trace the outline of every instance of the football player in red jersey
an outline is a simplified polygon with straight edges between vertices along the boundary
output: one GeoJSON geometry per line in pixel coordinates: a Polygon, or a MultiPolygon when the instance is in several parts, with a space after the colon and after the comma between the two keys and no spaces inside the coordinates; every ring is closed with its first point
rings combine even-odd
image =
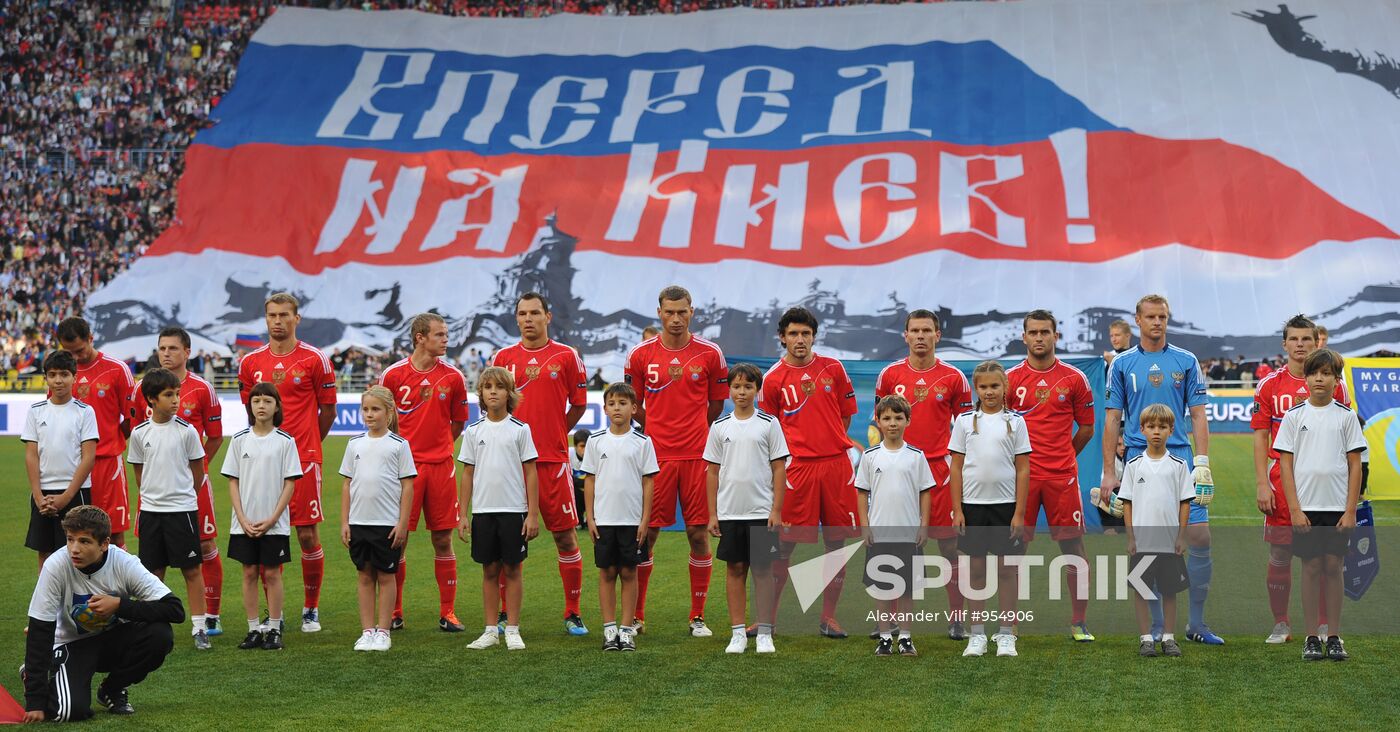
{"type": "Polygon", "coordinates": [[[539,504],[543,526],[553,534],[558,557],[557,562],[564,594],[564,624],[567,634],[579,636],[589,633],[580,615],[583,563],[576,535],[578,513],[568,455],[567,435],[587,411],[586,390],[587,372],[576,350],[550,339],[549,328],[553,318],[547,298],[537,292],[526,292],[517,299],[515,313],[521,341],[497,351],[492,363],[510,371],[523,398],[513,416],[529,425],[538,457],[535,462],[538,480],[539,504]]]}
{"type": "MultiPolygon", "coordinates": [[[[213,386],[201,377],[190,372],[187,367],[191,349],[190,335],[182,327],[165,327],[159,334],[156,351],[161,368],[171,371],[180,382],[178,417],[195,427],[200,436],[205,452],[205,476],[197,497],[198,532],[202,559],[201,568],[206,606],[206,633],[211,636],[221,635],[223,631],[220,618],[221,595],[223,578],[222,563],[216,540],[218,536],[212,489],[208,476],[208,465],[218,451],[223,441],[222,428],[222,409],[213,386]]],[[[139,423],[149,418],[150,409],[139,387],[133,395],[135,421],[139,423]]]]}
{"type": "MultiPolygon", "coordinates": [[[[840,360],[815,354],[812,349],[818,328],[817,318],[804,307],[791,307],[780,317],[777,334],[786,352],[764,376],[760,399],[762,410],[778,417],[792,455],[787,468],[787,487],[782,509],[783,525],[796,530],[786,536],[773,570],[776,594],[781,596],[794,541],[815,541],[816,527],[820,524],[828,553],[836,550],[859,530],[852,458],[853,443],[846,434],[857,407],[853,386],[840,360]]],[[[819,633],[827,637],[844,639],[847,635],[834,616],[844,582],[845,568],[840,569],[824,591],[819,633]]]]}
{"type": "Polygon", "coordinates": [[[89,324],[81,318],[73,317],[59,323],[56,334],[61,348],[73,354],[77,364],[73,396],[94,409],[99,431],[96,459],[91,475],[91,502],[108,513],[112,523],[111,543],[124,548],[124,531],[131,526],[126,468],[122,456],[133,425],[131,411],[135,383],[131,372],[125,363],[95,350],[89,324]]]}
{"type": "Polygon", "coordinates": [[[925,309],[916,309],[907,315],[903,334],[908,350],[908,356],[891,364],[880,372],[876,385],[876,401],[892,394],[902,396],[910,403],[912,417],[904,438],[910,444],[924,452],[936,484],[931,493],[930,526],[929,535],[937,540],[940,553],[951,564],[952,572],[945,587],[950,607],[949,637],[955,641],[966,638],[963,621],[964,598],[958,588],[957,530],[952,527],[953,512],[950,491],[949,442],[953,418],[972,409],[972,391],[966,376],[957,368],[936,358],[936,347],[941,337],[941,325],[935,313],[925,309]]]}
{"type": "Polygon", "coordinates": [[[239,365],[240,398],[247,405],[252,386],[262,382],[274,383],[283,402],[284,421],[281,428],[296,440],[304,476],[297,480],[290,508],[291,524],[295,527],[302,552],[301,562],[305,597],[302,615],[302,632],[318,632],[320,628],[318,604],[324,571],[324,553],[316,526],[324,519],[321,492],[322,443],[336,417],[336,393],[335,376],[329,361],[321,351],[297,339],[296,330],[301,319],[298,300],[289,293],[275,293],[265,300],[265,317],[269,338],[268,344],[244,356],[239,365]]]}
{"type": "MultiPolygon", "coordinates": [[[[1265,643],[1282,644],[1292,639],[1288,613],[1292,584],[1292,524],[1288,506],[1284,498],[1278,452],[1272,447],[1285,413],[1291,408],[1308,400],[1309,392],[1302,366],[1309,354],[1320,347],[1320,327],[1301,314],[1288,320],[1283,327],[1283,347],[1287,355],[1287,363],[1264,377],[1256,385],[1251,424],[1254,434],[1254,461],[1257,507],[1266,517],[1264,538],[1270,549],[1266,578],[1266,584],[1275,625],[1265,643]]],[[[1339,382],[1332,397],[1341,405],[1350,405],[1345,382],[1339,382]]],[[[1327,623],[1325,607],[1318,622],[1327,623]]]]}
{"type": "Polygon", "coordinates": [[[1093,393],[1083,372],[1057,359],[1054,348],[1059,337],[1055,317],[1047,310],[1033,310],[1023,318],[1023,341],[1028,353],[1026,360],[1008,370],[1008,405],[1024,417],[1032,447],[1026,518],[1026,542],[1033,540],[1040,506],[1044,507],[1052,539],[1058,542],[1062,554],[1077,556],[1085,561],[1079,566],[1066,564],[1066,577],[1072,604],[1071,635],[1076,642],[1094,641],[1085,624],[1089,578],[1084,543],[1083,503],[1078,480],[1077,456],[1094,435],[1093,393]]]}
{"type": "MultiPolygon", "coordinates": [[[[416,531],[420,515],[425,517],[434,552],[434,574],[439,592],[439,629],[445,632],[460,632],[465,628],[455,615],[455,597],[457,582],[456,557],[451,545],[452,531],[460,521],[453,446],[468,418],[468,398],[465,380],[460,371],[441,360],[448,348],[448,329],[444,319],[435,313],[422,313],[412,319],[409,331],[413,350],[410,356],[386,368],[378,381],[393,394],[399,422],[399,434],[409,443],[417,471],[415,479],[409,531],[416,531]]],[[[403,591],[407,570],[407,546],[405,542],[398,568],[395,607],[390,626],[391,631],[404,628],[403,591]]]]}
{"type": "MultiPolygon", "coordinates": [[[[672,285],[659,292],[657,313],[663,325],[657,337],[643,341],[629,353],[625,368],[626,381],[634,387],[641,402],[635,416],[655,445],[660,471],[654,482],[653,512],[648,543],[654,548],[661,528],[673,523],[678,498],[689,544],[689,569],[691,593],[690,630],[692,637],[710,637],[703,615],[712,569],[708,530],[709,512],[706,484],[707,465],[702,458],[710,424],[719,416],[728,393],[728,368],[719,346],[689,331],[694,312],[691,295],[685,288],[672,285]]],[[[635,614],[640,628],[643,621],[647,588],[653,562],[649,559],[638,566],[639,591],[635,614]]]]}

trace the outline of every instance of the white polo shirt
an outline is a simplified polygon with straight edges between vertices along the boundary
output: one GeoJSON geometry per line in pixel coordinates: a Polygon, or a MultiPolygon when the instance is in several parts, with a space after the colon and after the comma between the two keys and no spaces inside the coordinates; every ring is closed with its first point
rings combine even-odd
{"type": "Polygon", "coordinates": [[[528,499],[524,478],[524,463],[536,460],[538,455],[528,425],[512,416],[495,423],[485,416],[465,427],[458,459],[461,463],[474,466],[472,499],[470,509],[473,514],[488,513],[527,513],[528,499]]]}
{"type": "Polygon", "coordinates": [[[1005,409],[994,414],[986,414],[979,409],[958,416],[954,421],[948,451],[964,454],[962,482],[962,503],[967,504],[1003,504],[1016,502],[1016,475],[1015,460],[1017,456],[1031,453],[1032,449],[1024,420],[1019,414],[1005,409]]]}
{"type": "MultiPolygon", "coordinates": [[[[99,440],[95,412],[91,407],[74,398],[63,404],[55,404],[47,400],[37,402],[30,407],[21,434],[21,441],[36,443],[39,457],[40,487],[42,491],[62,491],[67,489],[81,461],[82,442],[99,440]]],[[[91,488],[90,474],[79,487],[91,488]]]]}
{"type": "Polygon", "coordinates": [[[396,526],[399,520],[402,491],[402,479],[416,476],[417,472],[408,441],[391,431],[380,437],[372,437],[365,433],[354,437],[348,442],[339,473],[350,480],[350,497],[349,524],[365,526],[396,526]]]}
{"type": "Polygon", "coordinates": [[[718,519],[723,521],[767,519],[772,509],[774,494],[772,462],[791,456],[781,427],[775,417],[756,409],[748,419],[740,419],[732,414],[720,418],[711,425],[703,455],[705,461],[719,466],[717,497],[718,519]]]}
{"type": "Polygon", "coordinates": [[[869,494],[868,517],[874,540],[878,542],[913,542],[917,540],[917,529],[923,525],[920,507],[920,494],[934,487],[935,481],[924,452],[906,443],[898,450],[889,450],[882,444],[865,450],[856,471],[855,488],[869,494]]]}
{"type": "Polygon", "coordinates": [[[142,466],[139,490],[142,511],[166,513],[171,512],[189,512],[197,510],[197,496],[190,464],[193,460],[202,460],[205,456],[198,432],[192,425],[176,416],[162,424],[149,419],[133,429],[128,444],[127,462],[142,466]]]}
{"type": "MultiPolygon", "coordinates": [[[[300,478],[303,474],[295,440],[291,435],[279,429],[275,429],[265,435],[259,436],[250,429],[244,429],[231,437],[220,473],[227,477],[238,480],[243,512],[250,522],[266,520],[277,506],[285,480],[300,478]]],[[[289,511],[285,507],[274,524],[266,533],[270,535],[290,535],[289,511]]],[[[234,511],[231,522],[230,534],[244,534],[243,529],[234,511]]]]}
{"type": "Polygon", "coordinates": [[[622,435],[613,434],[609,429],[591,433],[586,446],[581,470],[594,476],[594,523],[600,526],[638,526],[642,520],[643,494],[643,477],[659,473],[655,449],[650,437],[634,429],[622,435]]]}
{"type": "Polygon", "coordinates": [[[1301,509],[1305,511],[1346,511],[1348,477],[1347,453],[1362,450],[1367,445],[1354,411],[1333,400],[1327,406],[1317,407],[1308,402],[1296,406],[1285,413],[1273,446],[1279,452],[1293,454],[1295,488],[1301,509]]]}
{"type": "Polygon", "coordinates": [[[1176,536],[1180,526],[1180,504],[1195,499],[1195,486],[1190,467],[1181,459],[1169,453],[1158,459],[1153,459],[1144,453],[1130,460],[1125,467],[1118,495],[1124,501],[1131,503],[1134,535],[1137,553],[1174,553],[1176,536]]]}

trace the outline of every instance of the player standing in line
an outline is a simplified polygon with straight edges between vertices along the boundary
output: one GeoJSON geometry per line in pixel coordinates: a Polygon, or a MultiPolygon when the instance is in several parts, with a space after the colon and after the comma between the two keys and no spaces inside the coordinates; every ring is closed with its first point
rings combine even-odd
{"type": "MultiPolygon", "coordinates": [[[[1103,450],[1104,465],[1100,491],[1101,501],[1120,485],[1113,466],[1120,429],[1125,431],[1126,461],[1142,453],[1147,443],[1140,426],[1141,411],[1151,404],[1166,404],[1175,414],[1173,434],[1167,440],[1168,451],[1194,466],[1193,475],[1198,495],[1189,512],[1187,566],[1190,578],[1187,640],[1212,645],[1224,645],[1224,640],[1210,630],[1203,617],[1212,574],[1211,544],[1208,507],[1215,490],[1209,464],[1209,429],[1205,410],[1208,400],[1205,381],[1198,359],[1190,352],[1167,343],[1167,330],[1170,313],[1167,298],[1152,293],[1140,299],[1135,308],[1140,343],[1117,356],[1109,369],[1103,450]],[[1198,454],[1193,458],[1188,436],[1188,424],[1198,454]]],[[[1150,603],[1155,631],[1161,628],[1161,602],[1150,603]]]]}
{"type": "MultiPolygon", "coordinates": [[[[1002,365],[996,361],[984,361],[973,370],[973,386],[977,395],[976,409],[955,419],[949,446],[952,456],[950,490],[953,497],[954,525],[962,532],[958,548],[969,557],[970,586],[987,587],[987,554],[1003,557],[1024,554],[1025,508],[1029,482],[1029,456],[1032,450],[1025,422],[1021,416],[1007,409],[1005,401],[1008,381],[1002,365]]],[[[1015,565],[1000,560],[996,567],[1000,626],[993,638],[999,656],[1017,656],[1015,631],[1019,578],[1015,565]]],[[[982,620],[985,600],[969,600],[972,623],[964,656],[983,656],[988,645],[982,620]]]]}
{"type": "Polygon", "coordinates": [[[1341,640],[1342,584],[1343,561],[1348,551],[1349,535],[1356,526],[1356,508],[1361,496],[1361,452],[1367,445],[1354,412],[1332,399],[1345,365],[1341,355],[1327,349],[1319,349],[1308,356],[1304,369],[1310,398],[1287,412],[1274,445],[1280,456],[1284,492],[1295,535],[1290,549],[1303,563],[1303,605],[1307,635],[1302,655],[1303,660],[1345,660],[1349,657],[1341,640]],[[1320,602],[1325,605],[1330,624],[1329,632],[1321,629],[1318,611],[1320,602]],[[1326,636],[1325,650],[1320,636],[1326,636]]]}
{"type": "Polygon", "coordinates": [[[941,337],[941,325],[933,311],[918,309],[907,314],[903,337],[909,349],[908,356],[885,367],[877,378],[875,393],[877,402],[890,394],[901,396],[911,405],[911,419],[903,439],[926,454],[936,485],[930,493],[930,535],[937,540],[940,554],[951,563],[952,572],[945,588],[948,595],[950,614],[948,637],[954,640],[964,640],[965,632],[963,621],[964,599],[958,588],[957,533],[952,526],[953,511],[949,490],[949,463],[948,444],[952,422],[956,416],[972,409],[971,389],[964,373],[936,357],[936,347],[941,337]]]}
{"type": "Polygon", "coordinates": [[[912,616],[913,569],[915,556],[927,541],[931,504],[930,492],[936,484],[926,455],[903,440],[912,413],[908,401],[899,394],[880,398],[874,411],[882,437],[881,443],[864,451],[854,478],[858,493],[857,508],[866,546],[865,585],[880,594],[883,577],[871,570],[882,569],[885,576],[892,574],[900,579],[903,589],[892,599],[880,599],[880,610],[887,616],[877,623],[879,641],[875,653],[878,657],[894,655],[896,633],[899,655],[917,656],[909,630],[899,628],[899,618],[912,616]]]}
{"type": "Polygon", "coordinates": [[[290,560],[290,520],[288,511],[297,479],[301,477],[301,464],[294,439],[279,428],[283,419],[280,397],[275,385],[264,383],[253,386],[247,411],[250,427],[232,436],[221,470],[228,482],[233,512],[228,548],[230,558],[243,565],[242,581],[243,603],[249,630],[239,649],[282,650],[285,630],[282,566],[290,560]],[[267,598],[268,618],[266,626],[258,620],[258,585],[260,578],[267,598]]]}
{"type": "Polygon", "coordinates": [[[347,444],[339,472],[344,477],[341,505],[341,540],[348,549],[358,575],[357,598],[362,634],[352,647],[356,651],[386,652],[392,647],[390,633],[397,580],[397,565],[408,537],[409,513],[413,503],[413,482],[417,472],[409,442],[397,434],[398,423],[394,396],[383,386],[377,385],[365,390],[361,400],[362,417],[367,431],[352,438],[347,444]]]}
{"type": "MultiPolygon", "coordinates": [[[[451,538],[460,518],[452,449],[468,418],[468,398],[465,380],[461,372],[442,360],[448,346],[448,333],[445,320],[432,312],[414,316],[410,326],[412,355],[384,369],[378,382],[394,395],[400,433],[411,446],[417,473],[413,483],[409,530],[416,531],[420,514],[425,516],[434,553],[434,573],[439,593],[439,629],[445,632],[459,632],[465,629],[455,615],[457,568],[451,538]]],[[[398,564],[394,610],[389,629],[398,630],[404,627],[403,597],[407,568],[406,541],[398,564]]]]}
{"type": "Polygon", "coordinates": [[[516,321],[521,335],[520,341],[497,352],[492,363],[511,372],[523,399],[513,416],[529,425],[538,456],[535,467],[539,488],[539,504],[544,528],[552,533],[558,556],[558,568],[564,595],[563,623],[567,634],[579,636],[589,633],[581,618],[582,556],[576,535],[579,519],[568,455],[568,433],[586,412],[586,392],[587,372],[576,350],[551,339],[549,333],[552,315],[548,301],[539,293],[529,292],[519,296],[515,306],[516,321]]]}
{"type": "MultiPolygon", "coordinates": [[[[1275,626],[1265,643],[1282,644],[1292,639],[1288,612],[1292,586],[1292,521],[1284,493],[1278,452],[1272,447],[1286,413],[1308,399],[1309,389],[1304,374],[1304,365],[1308,355],[1318,348],[1318,326],[1301,314],[1290,319],[1283,327],[1283,347],[1288,359],[1285,365],[1267,375],[1256,385],[1251,426],[1254,432],[1254,462],[1257,508],[1266,516],[1264,539],[1270,548],[1266,584],[1275,626]]],[[[1344,384],[1339,382],[1331,397],[1337,402],[1346,407],[1349,401],[1344,384]]],[[[1328,615],[1323,610],[1321,623],[1326,624],[1328,615]]]]}
{"type": "MultiPolygon", "coordinates": [[[[818,523],[828,552],[841,548],[845,539],[854,536],[859,526],[852,459],[848,453],[854,446],[846,432],[857,407],[853,386],[840,360],[815,354],[812,349],[818,330],[818,319],[805,308],[793,307],[782,314],[777,331],[786,353],[764,375],[759,405],[778,417],[792,456],[786,469],[787,490],[782,507],[783,524],[796,530],[784,543],[774,567],[775,589],[774,614],[787,577],[787,569],[794,546],[792,542],[815,542],[818,523]]],[[[844,584],[845,570],[843,566],[824,590],[819,634],[839,640],[848,636],[834,617],[844,584]]]]}
{"type": "Polygon", "coordinates": [[[774,417],[754,408],[762,386],[763,374],[754,364],[740,363],[730,369],[728,380],[734,412],[715,421],[710,428],[704,455],[707,464],[707,496],[710,508],[709,533],[720,539],[717,556],[727,564],[726,595],[731,623],[731,638],[725,653],[742,654],[747,647],[745,616],[747,609],[747,579],[751,567],[755,581],[756,652],[774,653],[769,604],[773,599],[772,564],[779,550],[778,531],[782,524],[782,502],[786,481],[785,461],[790,457],[782,429],[774,417]]]}
{"type": "Polygon", "coordinates": [[[301,560],[304,589],[301,632],[318,632],[321,628],[319,620],[319,600],[324,572],[324,554],[317,527],[324,519],[322,500],[322,443],[336,417],[336,393],[335,374],[328,359],[321,351],[297,339],[296,330],[301,319],[298,300],[288,293],[274,293],[265,302],[265,317],[270,343],[244,356],[239,365],[240,400],[247,406],[251,389],[257,383],[269,382],[277,387],[282,400],[284,415],[283,427],[296,441],[302,462],[303,477],[298,480],[290,508],[290,516],[302,551],[301,560]]]}
{"type": "Polygon", "coordinates": [[[595,564],[599,570],[599,603],[604,635],[603,651],[635,651],[635,610],[638,591],[636,566],[649,557],[648,536],[654,477],[659,471],[652,439],[632,427],[637,402],[635,391],[628,384],[613,384],[604,392],[604,410],[609,423],[608,429],[596,432],[586,444],[581,469],[585,475],[585,501],[589,533],[594,542],[595,564]],[[621,627],[616,586],[621,579],[621,627]]]}
{"type": "MultiPolygon", "coordinates": [[[[220,618],[223,567],[216,541],[218,535],[211,484],[208,477],[208,463],[217,453],[222,443],[222,409],[215,390],[206,380],[188,371],[187,367],[191,346],[189,334],[182,328],[172,326],[162,330],[158,337],[157,354],[161,367],[171,372],[180,380],[178,417],[194,426],[202,441],[205,455],[205,477],[198,494],[198,525],[206,609],[206,630],[209,636],[221,635],[223,631],[220,618]]],[[[138,420],[150,419],[151,411],[142,391],[139,387],[133,395],[134,413],[138,420]]]]}
{"type": "Polygon", "coordinates": [[[43,368],[50,397],[31,405],[20,438],[25,445],[25,464],[32,499],[31,513],[25,546],[36,551],[41,572],[49,556],[64,547],[66,542],[61,522],[71,508],[89,503],[90,479],[99,434],[93,409],[72,396],[76,363],[72,355],[64,351],[53,351],[44,359],[43,368]]]}
{"type": "MultiPolygon", "coordinates": [[[[1142,583],[1155,592],[1154,600],[1163,608],[1165,625],[1161,626],[1161,654],[1170,657],[1181,657],[1181,650],[1175,639],[1177,593],[1189,586],[1188,573],[1181,557],[1186,545],[1184,530],[1189,520],[1189,505],[1195,498],[1193,479],[1185,461],[1167,452],[1166,441],[1175,430],[1175,417],[1171,409],[1161,404],[1151,404],[1142,410],[1139,425],[1146,441],[1145,451],[1127,463],[1119,496],[1123,506],[1129,553],[1134,571],[1147,562],[1140,574],[1142,583]]],[[[1148,598],[1135,591],[1134,602],[1140,633],[1139,656],[1152,657],[1157,655],[1148,598]]]]}
{"type": "Polygon", "coordinates": [[[527,557],[528,543],[538,535],[538,474],[531,464],[538,458],[529,426],[511,415],[522,399],[509,370],[494,366],[484,369],[476,383],[482,417],[465,428],[458,459],[464,466],[459,482],[462,517],[457,533],[463,541],[470,541],[472,559],[483,566],[482,597],[486,629],[481,636],[466,647],[480,651],[499,644],[502,632],[498,627],[497,609],[502,605],[502,584],[507,618],[503,632],[508,650],[522,650],[526,648],[518,628],[523,590],[523,562],[527,557]]]}
{"type": "MultiPolygon", "coordinates": [[[[712,569],[708,529],[708,503],[706,493],[706,465],[703,453],[709,425],[720,415],[727,392],[728,367],[719,346],[689,331],[694,312],[691,295],[685,288],[672,285],[659,292],[657,313],[664,327],[657,337],[643,341],[629,353],[625,367],[626,381],[636,389],[641,401],[636,419],[655,443],[660,469],[656,481],[648,546],[655,547],[661,529],[674,523],[678,498],[689,544],[689,568],[691,595],[690,632],[695,638],[712,636],[703,618],[712,569]]],[[[646,594],[653,563],[650,558],[638,566],[639,592],[636,615],[640,633],[644,622],[646,594]]]]}
{"type": "Polygon", "coordinates": [[[1071,635],[1076,642],[1090,642],[1094,640],[1085,623],[1088,590],[1090,580],[1084,542],[1083,502],[1078,481],[1077,456],[1094,436],[1093,393],[1083,372],[1057,359],[1054,348],[1059,337],[1055,317],[1047,310],[1034,310],[1023,318],[1023,341],[1028,351],[1026,360],[1006,371],[1009,384],[1008,405],[1025,419],[1033,451],[1030,458],[1030,478],[1026,509],[1026,543],[1033,541],[1038,514],[1044,505],[1051,538],[1058,543],[1062,554],[1084,558],[1083,577],[1074,564],[1066,565],[1066,579],[1072,604],[1071,635]]]}
{"type": "Polygon", "coordinates": [[[149,370],[142,382],[143,395],[151,410],[151,417],[134,428],[131,435],[128,460],[134,467],[141,503],[138,514],[139,560],[162,581],[167,567],[176,567],[183,574],[189,597],[194,642],[196,650],[209,650],[211,646],[207,632],[202,572],[199,568],[198,493],[205,480],[206,458],[197,429],[178,417],[180,383],[173,373],[162,368],[149,370]]]}
{"type": "Polygon", "coordinates": [[[111,525],[111,543],[124,548],[125,531],[131,526],[126,468],[122,456],[132,427],[131,402],[136,387],[131,372],[124,363],[94,349],[90,326],[81,318],[73,317],[60,322],[57,328],[57,338],[62,349],[73,354],[77,364],[73,394],[75,398],[93,408],[97,420],[100,437],[91,476],[91,502],[109,514],[111,525]]]}

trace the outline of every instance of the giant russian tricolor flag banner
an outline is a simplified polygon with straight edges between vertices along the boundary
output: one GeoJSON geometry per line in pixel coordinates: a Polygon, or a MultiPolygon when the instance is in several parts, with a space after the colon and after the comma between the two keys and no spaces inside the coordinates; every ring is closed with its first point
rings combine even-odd
{"type": "Polygon", "coordinates": [[[101,341],[134,343],[171,320],[218,344],[259,329],[264,295],[287,288],[304,299],[302,337],[319,345],[387,345],[415,312],[433,309],[449,317],[456,346],[513,341],[511,305],[520,291],[541,290],[555,303],[555,335],[579,347],[590,366],[612,366],[653,317],[658,289],[677,282],[696,294],[697,326],[732,354],[772,354],[777,313],[802,302],[822,317],[825,352],[849,358],[883,359],[901,353],[903,312],[916,306],[937,310],[945,322],[943,350],[975,356],[1003,355],[1019,346],[1020,313],[1042,306],[1057,312],[1071,353],[1102,349],[1107,325],[1148,292],[1165,293],[1173,304],[1173,341],[1206,354],[1277,352],[1281,321],[1300,311],[1320,317],[1343,352],[1400,348],[1400,136],[1400,1],[1320,0],[1270,8],[1249,0],[1060,1],[732,11],[632,18],[456,19],[409,12],[280,10],[255,34],[214,124],[188,150],[176,222],[133,267],[89,300],[101,341]]]}

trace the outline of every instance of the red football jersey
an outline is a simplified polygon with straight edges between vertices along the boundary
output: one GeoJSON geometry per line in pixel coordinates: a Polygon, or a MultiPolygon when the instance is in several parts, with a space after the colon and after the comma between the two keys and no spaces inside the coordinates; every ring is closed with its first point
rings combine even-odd
{"type": "Polygon", "coordinates": [[[76,398],[94,409],[99,431],[99,440],[95,454],[100,457],[119,456],[125,449],[127,440],[118,427],[122,419],[130,419],[131,400],[135,389],[135,382],[130,370],[123,362],[98,352],[93,361],[87,364],[78,363],[73,393],[76,398]]]}
{"type": "Polygon", "coordinates": [[[574,348],[551,340],[538,349],[529,349],[519,343],[500,349],[493,358],[492,364],[510,370],[523,397],[513,416],[529,425],[539,463],[568,463],[567,427],[565,420],[570,407],[585,405],[587,375],[583,362],[574,348]]]}
{"type": "Polygon", "coordinates": [[[781,359],[772,366],[764,376],[759,403],[765,411],[778,417],[793,457],[808,459],[829,457],[842,454],[853,445],[842,420],[856,414],[857,404],[853,386],[841,362],[836,359],[815,354],[813,360],[803,367],[793,366],[781,359]]]}
{"type": "MultiPolygon", "coordinates": [[[[211,438],[222,437],[222,409],[215,390],[209,382],[187,370],[186,376],[180,387],[179,409],[176,415],[196,428],[201,438],[201,442],[211,438]]],[[[137,423],[150,418],[149,406],[139,386],[134,391],[133,403],[137,423]]],[[[206,455],[206,465],[213,455],[206,455]]]]}
{"type": "Polygon", "coordinates": [[[1025,420],[1032,448],[1030,459],[1030,476],[1037,478],[1049,478],[1078,475],[1078,467],[1072,439],[1075,424],[1092,431],[1095,422],[1093,393],[1084,374],[1078,369],[1057,359],[1049,370],[1037,371],[1024,361],[1008,370],[1009,392],[1006,398],[1010,408],[1020,413],[1025,420]]]}
{"type": "Polygon", "coordinates": [[[625,367],[626,381],[636,389],[645,409],[645,432],[652,440],[659,460],[701,460],[708,435],[708,406],[710,401],[722,401],[728,397],[728,367],[722,352],[717,344],[692,334],[690,341],[681,349],[671,350],[663,345],[659,336],[643,341],[629,353],[625,367]]]}
{"type": "Polygon", "coordinates": [[[281,397],[284,420],[281,428],[294,438],[302,461],[319,463],[322,459],[322,443],[319,424],[320,405],[336,403],[335,375],[329,361],[322,352],[306,343],[298,341],[293,350],[285,355],[275,355],[268,344],[246,355],[239,364],[239,377],[240,398],[246,405],[252,386],[262,382],[274,383],[281,397]]]}
{"type": "Polygon", "coordinates": [[[957,415],[972,409],[972,397],[967,377],[958,369],[936,358],[932,367],[921,371],[911,367],[906,358],[890,364],[882,370],[877,379],[875,394],[877,400],[891,394],[901,395],[911,404],[912,417],[904,438],[907,443],[923,451],[929,460],[947,456],[952,422],[957,415]]]}
{"type": "Polygon", "coordinates": [[[420,371],[406,358],[386,368],[378,381],[394,394],[399,423],[399,434],[408,441],[415,463],[439,463],[451,460],[454,440],[452,422],[465,423],[468,419],[468,398],[464,376],[456,369],[438,359],[428,371],[420,371]]]}
{"type": "MultiPolygon", "coordinates": [[[[1279,456],[1273,445],[1285,413],[1291,408],[1308,400],[1309,392],[1305,378],[1294,377],[1285,366],[1268,373],[1256,386],[1250,426],[1254,430],[1269,429],[1269,457],[1276,460],[1279,456]]],[[[1344,405],[1350,405],[1345,382],[1339,379],[1332,398],[1344,405]]]]}

